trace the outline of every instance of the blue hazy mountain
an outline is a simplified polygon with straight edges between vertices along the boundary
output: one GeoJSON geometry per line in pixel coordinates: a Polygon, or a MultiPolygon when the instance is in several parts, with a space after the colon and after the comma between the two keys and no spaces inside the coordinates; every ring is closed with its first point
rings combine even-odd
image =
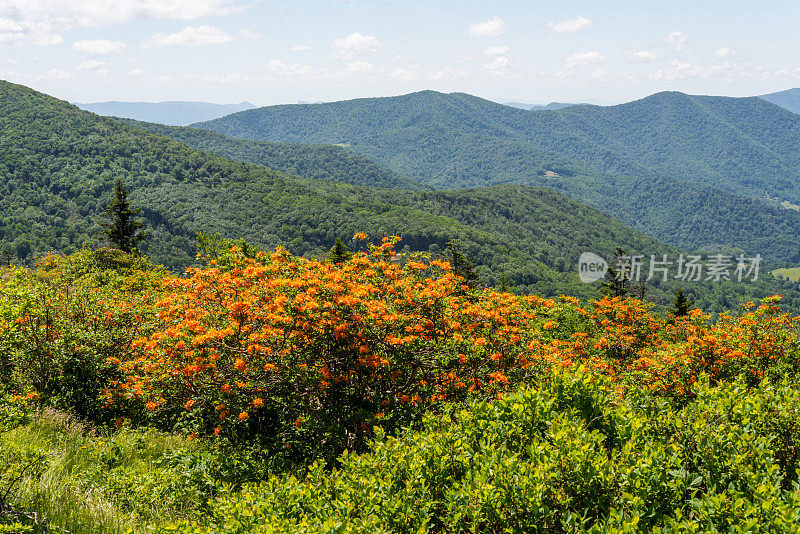
{"type": "Polygon", "coordinates": [[[552,102],[546,105],[525,103],[521,102],[503,102],[504,105],[520,109],[536,111],[549,111],[561,109],[579,104],[572,103],[552,102]]]}
{"type": "Polygon", "coordinates": [[[759,97],[794,113],[800,114],[800,88],[794,88],[778,92],[762,95],[759,97]]]}
{"type": "Polygon", "coordinates": [[[186,125],[194,122],[210,120],[234,113],[255,108],[253,104],[246,102],[234,104],[219,104],[204,102],[176,101],[152,102],[140,102],[109,101],[105,102],[85,103],[75,103],[79,108],[104,116],[111,116],[170,125],[186,125]]]}

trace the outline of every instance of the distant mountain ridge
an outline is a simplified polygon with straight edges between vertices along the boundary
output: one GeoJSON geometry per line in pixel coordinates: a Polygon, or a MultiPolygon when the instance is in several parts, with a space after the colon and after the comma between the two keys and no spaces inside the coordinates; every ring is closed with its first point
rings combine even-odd
{"type": "Polygon", "coordinates": [[[503,104],[512,107],[532,111],[549,111],[561,109],[575,105],[582,105],[582,104],[554,102],[544,105],[519,102],[500,102],[503,104]]]}
{"type": "Polygon", "coordinates": [[[760,98],[777,105],[794,113],[800,114],[800,87],[786,90],[769,94],[761,95],[760,98]]]}
{"type": "Polygon", "coordinates": [[[139,102],[109,101],[107,102],[83,103],[75,103],[79,108],[104,116],[111,116],[176,126],[214,119],[233,113],[255,108],[256,106],[248,102],[243,102],[235,104],[219,104],[204,102],[174,101],[154,102],[139,102]]]}
{"type": "MultiPolygon", "coordinates": [[[[597,285],[582,285],[576,273],[577,258],[587,249],[611,259],[614,249],[622,244],[630,253],[675,255],[678,251],[624,225],[618,220],[550,189],[516,184],[460,191],[405,191],[372,188],[292,176],[261,166],[223,158],[112,119],[101,117],[28,88],[0,80],[0,250],[11,249],[21,260],[48,251],[69,252],[98,236],[103,211],[111,196],[115,179],[121,178],[129,189],[131,202],[142,209],[150,236],[141,250],[157,261],[178,269],[195,262],[194,234],[199,231],[219,233],[220,237],[241,238],[263,250],[282,244],[295,254],[322,256],[338,237],[357,247],[351,238],[355,232],[368,232],[375,243],[384,235],[401,235],[404,250],[428,252],[440,258],[447,242],[455,241],[490,286],[506,281],[516,291],[552,296],[564,293],[591,299],[599,294],[597,285]]],[[[739,302],[761,298],[780,292],[790,309],[800,309],[800,294],[796,287],[766,278],[750,284],[696,282],[692,289],[699,305],[711,312],[734,308],[739,302]]],[[[651,298],[666,304],[679,281],[655,279],[647,288],[651,298]]]]}
{"type": "Polygon", "coordinates": [[[440,189],[475,187],[512,182],[545,185],[621,218],[626,223],[661,240],[685,248],[731,246],[791,261],[800,261],[798,213],[783,209],[774,200],[800,204],[800,117],[760,98],[735,98],[691,95],[666,91],[630,103],[614,106],[575,105],[558,110],[532,113],[465,94],[423,91],[395,97],[371,98],[304,106],[288,105],[254,109],[193,125],[237,138],[286,142],[341,143],[386,167],[426,185],[440,189]]]}

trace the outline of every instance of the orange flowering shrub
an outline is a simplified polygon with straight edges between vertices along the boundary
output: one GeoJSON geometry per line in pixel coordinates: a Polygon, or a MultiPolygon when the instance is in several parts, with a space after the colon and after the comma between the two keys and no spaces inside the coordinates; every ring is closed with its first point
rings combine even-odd
{"type": "Polygon", "coordinates": [[[673,326],[673,334],[677,329],[681,333],[673,343],[662,343],[633,363],[637,378],[654,389],[666,391],[674,395],[686,395],[700,373],[706,374],[714,382],[733,379],[742,375],[751,387],[767,377],[775,379],[800,371],[800,348],[797,335],[797,322],[800,318],[781,312],[777,304],[781,298],[774,295],[757,307],[752,303],[744,304],[745,312],[741,317],[722,313],[716,323],[711,324],[708,317],[696,310],[673,326]]]}
{"type": "Polygon", "coordinates": [[[118,365],[126,356],[132,341],[147,332],[154,318],[151,306],[153,294],[160,290],[163,273],[143,259],[110,249],[92,250],[87,249],[70,256],[51,254],[42,258],[36,271],[16,270],[0,282],[0,380],[20,391],[32,389],[40,394],[44,403],[54,407],[71,410],[84,417],[99,421],[113,419],[118,413],[104,405],[104,391],[121,378],[118,365]]]}
{"type": "Polygon", "coordinates": [[[751,386],[765,377],[778,378],[798,371],[800,348],[797,337],[797,319],[779,310],[777,296],[765,300],[760,307],[748,302],[742,315],[721,314],[715,322],[699,310],[692,310],[689,315],[672,320],[651,311],[651,305],[637,300],[607,297],[594,301],[585,309],[572,297],[562,297],[562,304],[552,306],[552,316],[558,320],[547,320],[542,326],[544,332],[527,343],[530,351],[527,367],[539,373],[554,365],[569,367],[576,363],[582,363],[600,372],[616,377],[621,386],[643,385],[653,391],[676,397],[692,396],[691,388],[701,374],[708,375],[712,381],[731,380],[743,374],[751,386]]]}
{"type": "Polygon", "coordinates": [[[158,305],[161,327],[153,334],[136,342],[137,357],[120,364],[127,379],[117,387],[117,397],[144,400],[151,411],[176,414],[188,412],[207,433],[236,428],[237,433],[255,432],[285,446],[311,442],[315,448],[359,448],[376,424],[391,426],[409,421],[433,402],[465,398],[471,394],[495,394],[508,388],[511,374],[518,382],[525,343],[540,299],[518,297],[492,291],[470,292],[445,262],[413,260],[401,266],[393,249],[396,239],[385,239],[383,244],[340,265],[294,257],[282,248],[250,259],[235,248],[225,269],[213,265],[167,281],[169,292],[158,305]]]}
{"type": "Polygon", "coordinates": [[[621,387],[636,381],[655,391],[673,395],[688,395],[700,372],[722,381],[744,373],[755,380],[768,373],[796,370],[797,342],[792,320],[771,301],[738,317],[723,314],[715,324],[699,311],[674,321],[652,311],[651,305],[634,299],[602,298],[584,306],[575,298],[546,299],[468,288],[447,263],[414,258],[403,263],[393,250],[398,238],[385,238],[383,244],[340,264],[295,257],[280,247],[269,255],[232,248],[221,267],[213,259],[205,269],[190,270],[188,278],[167,278],[165,297],[156,304],[158,324],[151,335],[134,341],[131,357],[118,363],[123,376],[107,402],[139,401],[158,418],[190,421],[194,432],[258,437],[269,447],[337,451],[362,447],[375,424],[390,428],[413,421],[433,403],[464,400],[471,396],[495,396],[551,370],[553,365],[569,367],[579,362],[616,379],[621,387]]]}

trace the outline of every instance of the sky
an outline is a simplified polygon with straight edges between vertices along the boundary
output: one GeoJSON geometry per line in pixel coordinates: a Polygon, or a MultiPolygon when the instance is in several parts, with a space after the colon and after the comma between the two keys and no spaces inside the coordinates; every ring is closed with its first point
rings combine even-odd
{"type": "Polygon", "coordinates": [[[0,0],[0,77],[73,102],[195,100],[223,103],[247,101],[257,105],[343,100],[353,98],[396,95],[427,89],[449,92],[464,92],[501,102],[549,103],[554,101],[616,104],[665,90],[733,96],[751,96],[800,86],[800,3],[795,0],[728,1],[698,0],[539,1],[357,0],[0,0]]]}

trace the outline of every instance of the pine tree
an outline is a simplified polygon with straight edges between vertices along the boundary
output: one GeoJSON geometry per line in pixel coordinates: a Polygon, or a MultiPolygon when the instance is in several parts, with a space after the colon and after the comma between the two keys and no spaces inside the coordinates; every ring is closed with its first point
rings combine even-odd
{"type": "Polygon", "coordinates": [[[139,243],[145,239],[146,235],[140,230],[144,225],[134,217],[141,211],[141,208],[132,209],[127,197],[127,190],[123,185],[121,179],[117,178],[116,182],[114,199],[109,204],[105,211],[106,220],[100,224],[105,228],[104,236],[113,246],[127,253],[135,252],[139,243]]]}
{"type": "Polygon", "coordinates": [[[501,292],[509,292],[510,288],[505,267],[502,267],[501,270],[500,280],[500,284],[499,288],[501,292]]]}
{"type": "Polygon", "coordinates": [[[334,246],[330,250],[327,256],[327,260],[331,262],[336,264],[340,264],[344,263],[348,261],[352,258],[352,254],[342,242],[339,238],[336,238],[334,246]]]}
{"type": "Polygon", "coordinates": [[[669,311],[675,318],[688,315],[689,311],[693,308],[694,301],[689,299],[684,293],[683,288],[680,288],[675,291],[675,296],[673,302],[673,307],[669,311]]]}
{"type": "Polygon", "coordinates": [[[473,264],[463,255],[455,244],[450,240],[447,244],[447,248],[451,255],[451,266],[454,274],[462,279],[470,288],[474,288],[478,286],[480,282],[480,277],[474,270],[473,264]]]}
{"type": "Polygon", "coordinates": [[[4,247],[0,253],[0,265],[5,266],[10,266],[14,258],[14,254],[13,250],[9,247],[4,247]]]}
{"type": "MultiPolygon", "coordinates": [[[[630,292],[630,281],[628,276],[621,275],[613,265],[609,265],[607,269],[605,280],[602,281],[601,291],[606,295],[612,297],[624,297],[630,292]]],[[[617,248],[616,253],[617,258],[625,256],[626,252],[625,249],[617,248]]]]}

